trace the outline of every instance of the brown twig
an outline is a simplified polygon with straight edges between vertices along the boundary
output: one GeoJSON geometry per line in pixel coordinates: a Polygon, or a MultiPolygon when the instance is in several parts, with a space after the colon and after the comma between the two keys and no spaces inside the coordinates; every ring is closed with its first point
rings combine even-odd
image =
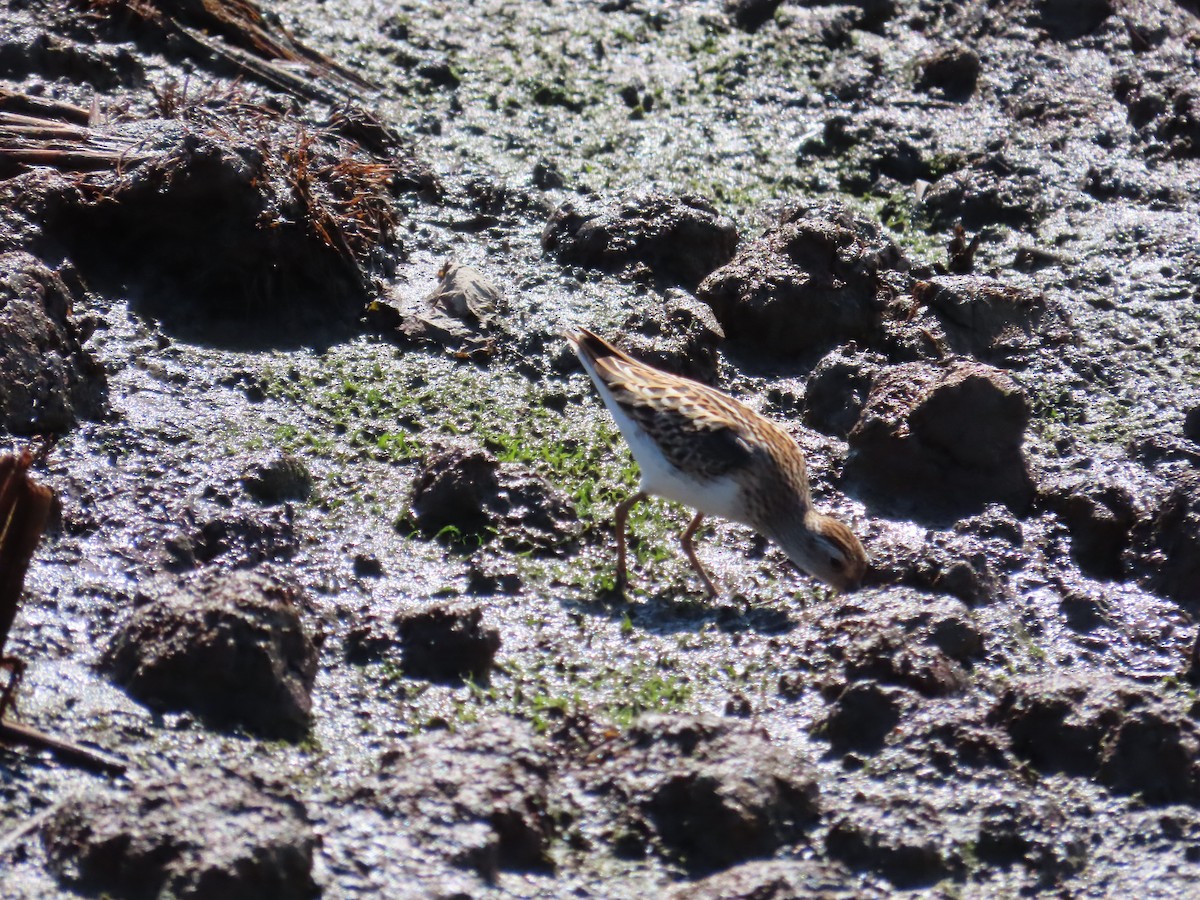
{"type": "Polygon", "coordinates": [[[0,720],[0,743],[17,744],[50,751],[54,756],[62,761],[76,765],[88,770],[104,774],[119,775],[124,774],[128,767],[125,761],[97,750],[50,735],[26,725],[0,720]]]}
{"type": "MultiPolygon", "coordinates": [[[[0,455],[0,654],[3,649],[16,616],[29,563],[44,530],[54,499],[53,491],[29,478],[29,469],[36,460],[44,459],[52,444],[48,441],[35,452],[27,449],[18,454],[0,455]]],[[[21,744],[51,751],[58,758],[94,771],[121,774],[127,769],[124,762],[97,751],[44,733],[28,726],[4,720],[4,716],[12,704],[15,692],[25,668],[24,662],[18,658],[0,656],[0,665],[11,672],[9,681],[0,692],[0,742],[21,744]]]]}
{"type": "MultiPolygon", "coordinates": [[[[35,483],[28,476],[28,470],[35,458],[32,452],[25,450],[20,455],[6,454],[0,458],[0,652],[2,652],[16,614],[29,562],[43,532],[53,501],[53,494],[50,489],[35,483]]],[[[7,698],[0,698],[0,716],[7,703],[7,698]]]]}

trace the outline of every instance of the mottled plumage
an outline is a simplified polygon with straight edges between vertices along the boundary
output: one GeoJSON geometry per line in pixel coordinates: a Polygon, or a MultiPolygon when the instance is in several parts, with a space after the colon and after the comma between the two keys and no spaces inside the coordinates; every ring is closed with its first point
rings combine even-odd
{"type": "Polygon", "coordinates": [[[866,557],[860,542],[844,524],[813,511],[803,453],[786,431],[740,402],[706,385],[659,370],[637,361],[585,328],[566,336],[628,442],[641,470],[641,491],[618,506],[615,517],[618,537],[618,581],[625,585],[625,521],[629,508],[650,493],[694,507],[698,512],[682,537],[683,548],[712,595],[717,590],[693,551],[692,537],[707,513],[750,525],[781,546],[796,566],[840,589],[856,588],[866,568],[866,557]]]}

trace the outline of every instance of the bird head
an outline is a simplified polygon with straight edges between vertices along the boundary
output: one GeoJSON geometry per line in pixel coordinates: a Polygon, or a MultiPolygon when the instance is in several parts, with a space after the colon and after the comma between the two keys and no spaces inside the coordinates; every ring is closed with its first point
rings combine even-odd
{"type": "Polygon", "coordinates": [[[797,567],[840,591],[852,591],[860,587],[868,562],[866,553],[860,541],[846,525],[831,517],[822,515],[810,510],[802,521],[777,529],[769,529],[770,535],[797,567]]]}

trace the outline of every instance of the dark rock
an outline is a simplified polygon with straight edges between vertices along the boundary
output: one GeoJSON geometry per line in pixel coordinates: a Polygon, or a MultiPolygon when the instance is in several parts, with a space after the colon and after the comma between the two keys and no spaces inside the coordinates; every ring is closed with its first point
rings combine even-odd
{"type": "Polygon", "coordinates": [[[580,526],[569,500],[546,482],[519,466],[499,463],[491,454],[481,449],[461,446],[447,446],[431,451],[424,461],[415,481],[410,501],[410,510],[414,523],[423,533],[469,544],[499,534],[504,543],[515,548],[544,550],[568,544],[578,536],[580,526]]]}
{"type": "Polygon", "coordinates": [[[946,826],[932,807],[906,794],[895,793],[877,796],[858,796],[848,812],[833,822],[825,840],[825,848],[829,856],[856,870],[866,869],[877,872],[898,888],[909,889],[932,885],[945,878],[961,875],[964,867],[946,826]]]}
{"type": "Polygon", "coordinates": [[[1113,0],[1037,0],[1038,15],[1037,24],[1048,31],[1055,38],[1061,40],[1070,40],[1090,34],[1099,28],[1114,12],[1113,0]]]}
{"type": "Polygon", "coordinates": [[[805,390],[803,420],[806,425],[827,434],[844,439],[857,422],[869,394],[871,386],[882,366],[882,359],[875,354],[838,348],[823,357],[809,376],[805,390]]]}
{"type": "Polygon", "coordinates": [[[565,203],[552,214],[542,234],[543,251],[556,254],[560,261],[605,271],[638,274],[639,268],[659,281],[693,290],[704,277],[731,259],[738,243],[737,227],[700,197],[651,194],[630,198],[615,206],[578,208],[574,203],[565,203]]]}
{"type": "Polygon", "coordinates": [[[1127,108],[1129,121],[1145,144],[1148,154],[1179,158],[1195,158],[1200,156],[1200,80],[1191,68],[1168,74],[1152,70],[1126,71],[1115,77],[1113,87],[1115,96],[1127,108]]]}
{"type": "Polygon", "coordinates": [[[274,504],[289,500],[305,501],[312,495],[313,477],[306,464],[302,459],[287,453],[279,452],[252,461],[246,468],[242,477],[242,484],[247,493],[263,503],[274,504]]]}
{"type": "Polygon", "coordinates": [[[1134,529],[1129,559],[1149,589],[1188,606],[1200,605],[1200,476],[1187,472],[1178,478],[1169,494],[1157,509],[1134,529]]]}
{"type": "Polygon", "coordinates": [[[308,900],[319,894],[311,869],[317,841],[300,801],[271,795],[244,778],[227,775],[215,768],[182,773],[173,780],[144,780],[123,791],[94,788],[57,806],[41,834],[50,866],[64,887],[87,894],[139,898],[167,896],[213,900],[251,900],[265,896],[308,900]]]}
{"type": "Polygon", "coordinates": [[[886,739],[900,721],[901,714],[909,703],[909,693],[901,688],[883,686],[873,681],[857,681],[846,686],[832,703],[829,713],[817,728],[829,739],[833,751],[840,755],[852,751],[874,754],[883,748],[886,739]]]}
{"type": "Polygon", "coordinates": [[[908,261],[879,225],[836,206],[790,210],[776,227],[741,249],[730,263],[714,272],[699,285],[697,296],[711,306],[729,339],[757,351],[789,356],[814,351],[825,351],[846,340],[868,340],[878,332],[880,309],[880,270],[907,270],[908,261]]]}
{"type": "Polygon", "coordinates": [[[166,567],[174,571],[188,570],[217,559],[231,566],[253,566],[265,561],[290,558],[297,551],[299,544],[294,525],[294,513],[289,504],[277,509],[227,512],[206,506],[188,508],[182,514],[183,530],[168,538],[164,545],[166,567]]]}
{"type": "Polygon", "coordinates": [[[530,725],[502,717],[491,717],[486,724],[461,726],[454,732],[436,731],[419,734],[381,755],[376,771],[364,779],[349,799],[384,812],[398,829],[417,842],[449,855],[451,864],[474,871],[491,882],[502,871],[552,872],[555,867],[548,851],[556,834],[551,798],[554,768],[551,756],[543,741],[533,736],[530,725]]]}
{"type": "Polygon", "coordinates": [[[1099,472],[1093,469],[1045,489],[1045,502],[1066,524],[1071,536],[1071,556],[1088,577],[1103,579],[1121,578],[1125,571],[1124,553],[1129,546],[1133,527],[1143,514],[1133,488],[1137,481],[1136,474],[1123,475],[1119,473],[1099,472]]]}
{"type": "Polygon", "coordinates": [[[1011,685],[988,716],[990,720],[1003,726],[1010,736],[1014,752],[1041,770],[1096,778],[1116,792],[1140,795],[1148,803],[1165,804],[1200,801],[1200,728],[1185,711],[1158,697],[1153,689],[1094,672],[1025,679],[1011,685]]]}
{"type": "Polygon", "coordinates": [[[115,636],[105,651],[101,662],[113,680],[136,698],[156,708],[189,710],[220,726],[240,725],[263,736],[296,739],[307,731],[311,714],[311,692],[317,668],[317,652],[298,613],[299,592],[256,572],[200,577],[141,606],[115,636]]]}
{"type": "Polygon", "coordinates": [[[868,900],[887,896],[882,889],[867,887],[856,877],[838,866],[812,860],[782,860],[749,862],[676,888],[665,896],[670,900],[794,900],[798,898],[820,898],[824,900],[868,900]]]}
{"type": "Polygon", "coordinates": [[[10,434],[37,434],[66,432],[80,419],[96,419],[103,416],[107,405],[107,382],[101,365],[80,345],[86,339],[70,312],[82,303],[78,292],[69,287],[64,278],[25,252],[0,253],[0,430],[10,434]]]}
{"type": "Polygon", "coordinates": [[[1194,406],[1186,412],[1183,423],[1183,435],[1195,443],[1200,443],[1200,406],[1194,406]]]}
{"type": "Polygon", "coordinates": [[[945,275],[919,283],[913,289],[914,297],[934,311],[943,326],[949,346],[957,353],[971,355],[992,364],[1013,366],[1025,362],[1031,351],[1043,346],[1066,343],[1074,338],[1074,330],[1067,312],[1039,292],[1023,289],[991,277],[979,275],[945,275]]]}
{"type": "Polygon", "coordinates": [[[758,30],[761,26],[772,19],[782,0],[725,0],[725,12],[733,19],[738,28],[751,33],[758,30]]]}
{"type": "Polygon", "coordinates": [[[500,643],[499,630],[482,626],[483,611],[478,607],[440,605],[418,611],[403,614],[396,619],[402,651],[402,667],[405,675],[439,681],[467,680],[486,681],[500,643]]]}
{"type": "Polygon", "coordinates": [[[1089,845],[1079,826],[1084,823],[1073,822],[1053,801],[1026,800],[1022,798],[1006,798],[989,804],[982,809],[976,847],[979,859],[992,866],[1007,868],[1020,865],[1039,875],[1039,881],[1045,885],[1056,884],[1082,870],[1087,865],[1089,845]]]}
{"type": "Polygon", "coordinates": [[[682,290],[669,290],[660,305],[650,306],[636,314],[636,321],[627,322],[629,328],[619,342],[620,346],[636,358],[656,367],[693,379],[711,383],[717,379],[718,363],[717,349],[724,339],[724,333],[710,308],[682,290]]]}
{"type": "Polygon", "coordinates": [[[990,502],[1001,502],[1020,515],[1029,507],[1034,491],[1021,449],[1030,413],[1029,403],[1019,386],[1001,371],[978,363],[956,362],[943,369],[920,363],[901,364],[882,373],[873,387],[860,420],[849,435],[850,453],[845,466],[845,481],[870,494],[880,506],[925,515],[951,514],[956,517],[977,512],[990,502]]]}
{"type": "Polygon", "coordinates": [[[738,720],[645,714],[629,730],[626,750],[616,750],[605,770],[604,789],[615,791],[623,807],[644,816],[636,825],[656,837],[665,852],[683,862],[692,873],[705,873],[768,854],[798,838],[818,814],[818,783],[806,762],[774,746],[764,732],[738,720]]]}
{"type": "Polygon", "coordinates": [[[981,63],[978,54],[969,47],[957,45],[943,48],[921,57],[915,62],[917,87],[924,90],[938,89],[949,99],[965,101],[974,93],[981,70],[981,63]]]}

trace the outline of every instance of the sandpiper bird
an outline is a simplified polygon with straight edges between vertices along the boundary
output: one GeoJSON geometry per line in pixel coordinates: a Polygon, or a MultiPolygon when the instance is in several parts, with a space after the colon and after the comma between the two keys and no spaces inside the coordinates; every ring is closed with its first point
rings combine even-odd
{"type": "Polygon", "coordinates": [[[625,527],[630,508],[651,494],[691,506],[697,513],[681,537],[683,549],[712,597],[719,593],[695,553],[693,538],[705,515],[715,515],[751,526],[779,545],[797,567],[842,591],[858,587],[868,562],[860,541],[846,525],[813,509],[803,453],[786,431],[740,402],[706,385],[662,371],[637,361],[587,329],[565,334],[627,441],[641,471],[640,490],[617,506],[614,519],[618,542],[618,590],[623,590],[627,581],[625,527]]]}

